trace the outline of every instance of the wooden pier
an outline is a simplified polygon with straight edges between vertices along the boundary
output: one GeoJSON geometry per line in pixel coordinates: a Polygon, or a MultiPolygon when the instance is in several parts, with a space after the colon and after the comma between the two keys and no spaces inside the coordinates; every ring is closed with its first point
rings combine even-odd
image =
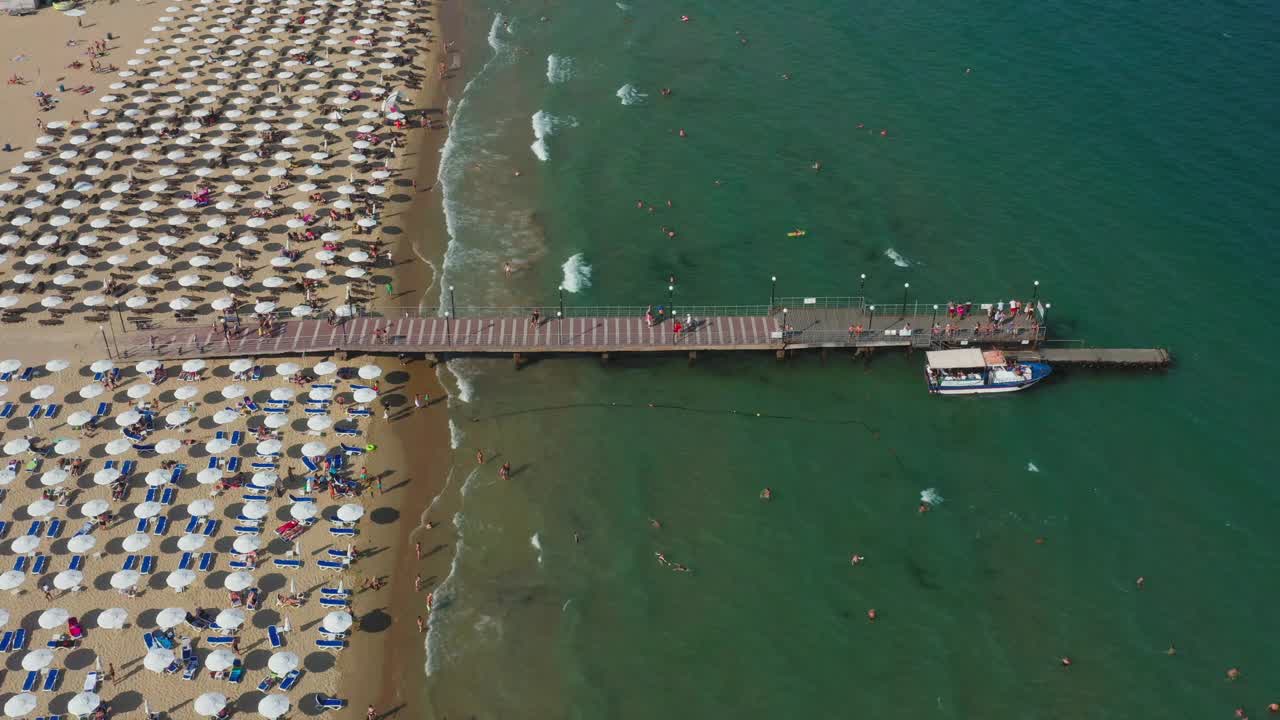
{"type": "Polygon", "coordinates": [[[1144,349],[1074,348],[1041,348],[1036,350],[1011,352],[1010,355],[1020,360],[1046,362],[1050,364],[1063,366],[1070,365],[1092,367],[1164,368],[1172,364],[1171,354],[1164,348],[1144,349]]]}

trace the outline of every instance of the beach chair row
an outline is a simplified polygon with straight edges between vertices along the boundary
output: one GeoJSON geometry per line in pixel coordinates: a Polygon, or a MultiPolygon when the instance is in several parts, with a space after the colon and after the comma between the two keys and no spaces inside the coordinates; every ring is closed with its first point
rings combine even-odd
{"type": "MultiPolygon", "coordinates": [[[[27,419],[33,420],[44,418],[49,419],[56,418],[61,408],[60,404],[52,403],[54,404],[42,405],[38,404],[33,406],[26,415],[27,419]]],[[[0,419],[7,419],[14,416],[16,409],[16,404],[12,402],[6,402],[0,412],[0,419]]]]}
{"type": "MultiPolygon", "coordinates": [[[[227,459],[225,467],[226,471],[232,473],[239,472],[242,464],[242,459],[236,455],[227,459]]],[[[220,469],[222,466],[222,459],[218,456],[210,456],[207,466],[210,469],[220,469]]]]}
{"type": "Polygon", "coordinates": [[[25,649],[27,637],[27,630],[19,628],[11,631],[5,631],[0,638],[0,653],[15,652],[25,649]]]}
{"type": "Polygon", "coordinates": [[[37,575],[41,574],[48,568],[49,562],[49,556],[41,554],[35,556],[33,560],[30,556],[20,556],[15,559],[13,570],[20,572],[29,572],[37,575]]]}
{"type": "Polygon", "coordinates": [[[179,560],[178,568],[184,570],[197,569],[202,572],[208,572],[215,566],[216,560],[216,554],[213,552],[205,552],[200,554],[198,564],[193,552],[183,552],[179,560]]]}
{"type": "Polygon", "coordinates": [[[126,557],[122,565],[122,570],[131,571],[137,571],[142,574],[150,574],[157,568],[158,560],[157,556],[147,556],[131,555],[126,557]]]}
{"type": "MultiPolygon", "coordinates": [[[[18,378],[21,381],[29,381],[33,379],[37,370],[35,366],[27,366],[18,378]]],[[[11,372],[0,373],[0,382],[9,382],[13,381],[16,370],[11,372]]]]}
{"type": "Polygon", "coordinates": [[[64,670],[56,668],[50,668],[42,672],[44,675],[44,680],[42,684],[40,680],[42,671],[36,670],[28,671],[22,687],[22,692],[31,692],[35,691],[52,692],[57,690],[61,682],[64,670]]]}
{"type": "Polygon", "coordinates": [[[58,519],[54,519],[47,522],[39,520],[32,521],[28,528],[26,535],[33,536],[51,538],[58,538],[65,526],[65,521],[58,519]]]}

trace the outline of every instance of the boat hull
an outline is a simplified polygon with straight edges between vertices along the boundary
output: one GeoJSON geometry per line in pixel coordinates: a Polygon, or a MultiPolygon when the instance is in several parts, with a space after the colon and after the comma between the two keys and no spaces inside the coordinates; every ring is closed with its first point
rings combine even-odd
{"type": "Polygon", "coordinates": [[[960,385],[950,386],[935,384],[929,381],[929,372],[925,372],[927,386],[930,394],[947,395],[965,395],[1006,393],[1024,390],[1038,383],[1051,373],[1051,367],[1044,363],[1023,363],[1032,370],[1032,377],[1022,381],[973,385],[960,385]]]}

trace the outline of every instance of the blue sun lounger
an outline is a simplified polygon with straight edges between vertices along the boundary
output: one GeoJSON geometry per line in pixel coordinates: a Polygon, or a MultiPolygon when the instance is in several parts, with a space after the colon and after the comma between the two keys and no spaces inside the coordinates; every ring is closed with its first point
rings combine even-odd
{"type": "Polygon", "coordinates": [[[0,410],[0,418],[6,419],[11,418],[17,406],[12,402],[6,402],[2,410],[0,410]]]}
{"type": "Polygon", "coordinates": [[[246,494],[241,497],[246,502],[267,502],[270,500],[269,496],[260,494],[246,494]]]}
{"type": "Polygon", "coordinates": [[[341,446],[343,453],[347,455],[364,455],[364,449],[360,447],[348,445],[344,443],[341,446]]]}
{"type": "Polygon", "coordinates": [[[126,428],[122,433],[125,438],[130,440],[136,443],[141,441],[145,439],[141,434],[134,432],[126,428]]]}
{"type": "Polygon", "coordinates": [[[5,653],[9,652],[9,648],[12,643],[14,632],[12,631],[5,631],[1,637],[0,635],[0,652],[5,653]]]}
{"type": "Polygon", "coordinates": [[[183,552],[179,560],[178,568],[182,570],[190,570],[193,564],[193,556],[191,552],[183,552]]]}
{"type": "Polygon", "coordinates": [[[261,527],[254,525],[237,525],[233,527],[233,531],[238,535],[257,535],[261,533],[261,527]]]}
{"type": "Polygon", "coordinates": [[[320,567],[332,570],[341,570],[347,568],[350,562],[342,561],[318,560],[316,564],[320,567]]]}
{"type": "Polygon", "coordinates": [[[13,570],[17,572],[26,572],[27,566],[29,560],[27,556],[23,555],[16,558],[14,565],[13,570]]]}
{"type": "Polygon", "coordinates": [[[169,482],[177,484],[186,470],[186,464],[177,464],[173,469],[170,475],[169,482]]]}
{"type": "Polygon", "coordinates": [[[42,406],[37,404],[38,405],[34,405],[27,415],[27,419],[32,420],[39,418],[43,410],[42,406]]]}
{"type": "Polygon", "coordinates": [[[357,535],[357,531],[353,528],[343,527],[330,527],[329,531],[332,536],[339,537],[354,537],[357,535]]]}
{"type": "Polygon", "coordinates": [[[339,651],[346,648],[346,641],[317,639],[315,642],[316,646],[324,650],[339,651]]]}
{"type": "Polygon", "coordinates": [[[150,518],[139,518],[135,530],[138,533],[144,533],[148,531],[150,527],[150,518]]]}
{"type": "Polygon", "coordinates": [[[32,567],[32,574],[39,575],[45,571],[49,563],[49,557],[43,554],[36,557],[32,567]]]}
{"type": "Polygon", "coordinates": [[[264,408],[264,414],[283,414],[287,413],[287,406],[268,406],[264,408]]]}
{"type": "Polygon", "coordinates": [[[277,567],[288,568],[293,569],[302,567],[302,561],[297,559],[277,558],[273,558],[273,565],[277,567]]]}
{"type": "Polygon", "coordinates": [[[69,569],[79,571],[83,571],[84,565],[84,555],[73,555],[69,564],[69,569]]]}
{"type": "Polygon", "coordinates": [[[170,524],[170,520],[166,517],[162,516],[156,516],[156,523],[153,534],[157,536],[162,536],[166,534],[170,524]]]}
{"type": "Polygon", "coordinates": [[[128,460],[123,462],[120,468],[122,478],[129,478],[135,470],[138,462],[134,460],[128,460]]]}
{"type": "Polygon", "coordinates": [[[320,711],[335,710],[339,710],[345,707],[346,702],[339,698],[326,696],[322,694],[317,693],[316,698],[316,702],[317,706],[320,711]]]}
{"type": "Polygon", "coordinates": [[[268,675],[260,681],[257,687],[257,690],[264,693],[268,691],[276,685],[276,679],[273,675],[268,675]]]}
{"type": "Polygon", "coordinates": [[[218,469],[220,462],[220,458],[217,456],[210,456],[207,466],[208,469],[218,469]]]}
{"type": "Polygon", "coordinates": [[[302,671],[295,669],[285,675],[281,681],[279,687],[279,689],[286,691],[292,690],[300,677],[302,671]]]}
{"type": "Polygon", "coordinates": [[[189,518],[184,530],[186,534],[194,534],[198,529],[201,522],[201,517],[193,516],[189,518]]]}
{"type": "Polygon", "coordinates": [[[205,638],[205,643],[212,645],[230,645],[235,642],[235,636],[226,635],[224,636],[212,636],[205,638]]]}
{"type": "Polygon", "coordinates": [[[308,407],[304,410],[305,414],[312,415],[321,415],[328,414],[328,406],[327,402],[324,406],[318,406],[308,407]]]}
{"type": "Polygon", "coordinates": [[[110,404],[107,402],[100,402],[95,414],[98,417],[103,417],[109,414],[110,408],[110,404]]]}
{"type": "Polygon", "coordinates": [[[231,436],[230,441],[231,445],[236,446],[240,446],[243,441],[244,435],[243,431],[234,431],[231,436]]]}
{"type": "Polygon", "coordinates": [[[302,458],[302,462],[309,472],[317,472],[319,468],[318,464],[314,460],[309,457],[303,456],[302,458]]]}
{"type": "Polygon", "coordinates": [[[229,459],[227,465],[227,471],[232,473],[239,472],[242,462],[241,457],[236,456],[229,459]]]}
{"type": "Polygon", "coordinates": [[[22,686],[22,693],[31,692],[36,689],[39,681],[40,672],[37,670],[33,670],[28,672],[22,686]]]}
{"type": "Polygon", "coordinates": [[[146,444],[134,443],[131,448],[140,453],[154,453],[155,449],[155,445],[150,443],[146,444]]]}
{"type": "Polygon", "coordinates": [[[278,648],[283,646],[283,639],[281,634],[276,625],[272,625],[268,627],[268,634],[270,643],[272,648],[278,648]]]}
{"type": "Polygon", "coordinates": [[[45,534],[45,538],[57,538],[61,533],[65,525],[65,521],[58,519],[53,519],[49,524],[45,534]]]}
{"type": "Polygon", "coordinates": [[[122,566],[122,570],[128,571],[137,569],[140,563],[140,558],[136,555],[131,555],[127,557],[122,566]]]}
{"type": "Polygon", "coordinates": [[[200,665],[199,660],[193,656],[186,659],[186,665],[182,676],[184,680],[193,680],[199,672],[200,665]]]}
{"type": "Polygon", "coordinates": [[[348,415],[354,417],[361,418],[359,417],[367,418],[372,417],[372,411],[368,408],[359,408],[353,407],[348,409],[348,415]]]}
{"type": "Polygon", "coordinates": [[[351,427],[335,426],[335,431],[338,436],[347,437],[359,437],[360,433],[357,427],[351,427]]]}
{"type": "Polygon", "coordinates": [[[43,521],[36,520],[32,522],[27,533],[28,536],[38,536],[42,534],[44,525],[43,521]]]}
{"type": "Polygon", "coordinates": [[[159,497],[159,488],[154,486],[148,488],[145,497],[145,502],[156,502],[159,497]]]}
{"type": "Polygon", "coordinates": [[[60,669],[54,668],[46,671],[45,681],[41,689],[45,692],[55,691],[60,683],[63,671],[60,669]]]}
{"type": "Polygon", "coordinates": [[[163,489],[160,502],[166,505],[172,505],[176,497],[176,490],[171,487],[163,489]]]}
{"type": "Polygon", "coordinates": [[[60,405],[55,403],[47,406],[45,410],[44,418],[49,419],[56,417],[60,409],[60,405]]]}
{"type": "Polygon", "coordinates": [[[199,571],[206,572],[213,568],[215,558],[214,552],[206,552],[201,555],[199,567],[199,571]]]}
{"type": "Polygon", "coordinates": [[[29,382],[34,377],[36,369],[34,366],[29,366],[24,369],[19,379],[22,381],[26,381],[29,382]]]}
{"type": "Polygon", "coordinates": [[[145,556],[142,560],[140,568],[140,574],[149,574],[154,571],[157,563],[157,556],[145,556]]]}
{"type": "Polygon", "coordinates": [[[276,463],[272,462],[255,462],[251,464],[251,469],[258,471],[268,471],[277,469],[276,463]]]}
{"type": "Polygon", "coordinates": [[[350,597],[353,593],[350,589],[344,589],[340,590],[336,588],[321,588],[321,594],[325,596],[338,597],[350,597]]]}

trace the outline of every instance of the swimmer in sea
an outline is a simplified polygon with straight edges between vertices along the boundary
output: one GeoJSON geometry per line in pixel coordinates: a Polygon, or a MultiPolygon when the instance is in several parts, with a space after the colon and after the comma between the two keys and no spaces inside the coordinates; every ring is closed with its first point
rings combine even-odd
{"type": "Polygon", "coordinates": [[[688,137],[686,132],[682,127],[678,132],[679,137],[684,138],[688,137]]]}
{"type": "Polygon", "coordinates": [[[665,566],[669,565],[669,563],[665,556],[665,554],[661,552],[655,552],[655,555],[659,563],[665,566]]]}
{"type": "Polygon", "coordinates": [[[1063,667],[1066,668],[1070,667],[1072,665],[1072,661],[1070,657],[1065,656],[1061,658],[1060,662],[1063,667]]]}
{"type": "Polygon", "coordinates": [[[1166,651],[1166,654],[1170,656],[1176,655],[1177,651],[1175,644],[1171,643],[1169,647],[1166,651]]]}
{"type": "Polygon", "coordinates": [[[1145,577],[1140,576],[1135,580],[1136,587],[1140,590],[1144,588],[1145,582],[1145,577]]]}
{"type": "Polygon", "coordinates": [[[867,617],[870,622],[875,622],[878,616],[877,612],[874,608],[867,610],[867,617]]]}
{"type": "Polygon", "coordinates": [[[851,565],[856,566],[861,564],[865,560],[864,556],[859,555],[855,553],[851,555],[851,560],[850,558],[851,565]]]}
{"type": "Polygon", "coordinates": [[[673,91],[669,88],[663,88],[659,91],[662,96],[671,96],[673,91]]]}
{"type": "Polygon", "coordinates": [[[930,508],[929,503],[921,502],[918,507],[918,513],[923,514],[929,512],[930,508]]]}
{"type": "Polygon", "coordinates": [[[812,169],[816,172],[820,171],[822,168],[822,163],[819,161],[814,161],[812,165],[812,169]]]}
{"type": "Polygon", "coordinates": [[[680,572],[690,572],[690,569],[686,566],[680,563],[676,563],[671,566],[673,571],[680,572]]]}
{"type": "Polygon", "coordinates": [[[660,521],[651,517],[649,521],[650,526],[654,529],[661,529],[662,525],[660,521]]]}
{"type": "Polygon", "coordinates": [[[792,78],[791,77],[790,73],[783,73],[780,77],[784,80],[789,80],[792,78]]]}
{"type": "Polygon", "coordinates": [[[765,487],[759,494],[760,499],[767,501],[772,499],[772,491],[770,487],[765,487]]]}
{"type": "Polygon", "coordinates": [[[1232,667],[1228,670],[1226,674],[1228,680],[1233,681],[1237,680],[1242,676],[1241,671],[1237,668],[1232,667]]]}

